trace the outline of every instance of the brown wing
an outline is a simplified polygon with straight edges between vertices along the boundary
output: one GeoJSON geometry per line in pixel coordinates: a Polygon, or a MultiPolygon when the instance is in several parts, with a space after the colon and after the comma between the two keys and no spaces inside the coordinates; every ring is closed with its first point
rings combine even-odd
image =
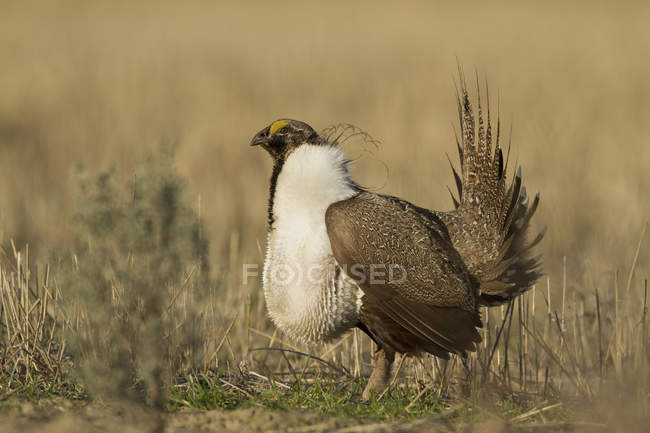
{"type": "Polygon", "coordinates": [[[447,352],[463,354],[474,347],[480,338],[475,326],[482,326],[477,308],[477,283],[471,279],[458,252],[453,248],[445,226],[434,213],[395,198],[363,192],[352,198],[332,204],[326,211],[326,225],[335,258],[349,276],[357,282],[364,293],[362,301],[361,320],[379,343],[387,345],[400,352],[413,353],[425,351],[446,357],[447,352]]]}

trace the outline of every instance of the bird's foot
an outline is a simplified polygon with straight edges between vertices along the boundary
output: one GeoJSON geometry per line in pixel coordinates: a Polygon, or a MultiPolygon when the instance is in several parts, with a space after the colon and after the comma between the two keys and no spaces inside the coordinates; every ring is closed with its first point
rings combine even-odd
{"type": "Polygon", "coordinates": [[[379,348],[374,356],[373,369],[367,384],[362,394],[362,400],[368,401],[373,395],[376,397],[380,395],[387,387],[391,378],[391,367],[394,360],[395,353],[391,350],[386,350],[383,348],[379,348]]]}

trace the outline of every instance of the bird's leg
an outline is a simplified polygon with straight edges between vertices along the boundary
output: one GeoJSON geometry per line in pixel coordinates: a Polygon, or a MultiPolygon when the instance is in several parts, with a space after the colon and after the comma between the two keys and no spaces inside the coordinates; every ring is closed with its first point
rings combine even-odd
{"type": "Polygon", "coordinates": [[[390,349],[379,347],[375,353],[373,359],[373,369],[368,382],[362,394],[362,400],[368,400],[373,393],[376,397],[387,388],[391,375],[391,367],[395,357],[395,352],[390,349]]]}

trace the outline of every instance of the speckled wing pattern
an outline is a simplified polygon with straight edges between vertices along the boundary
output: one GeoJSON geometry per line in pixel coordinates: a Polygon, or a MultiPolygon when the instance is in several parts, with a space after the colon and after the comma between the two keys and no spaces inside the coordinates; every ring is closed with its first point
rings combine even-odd
{"type": "Polygon", "coordinates": [[[464,354],[473,349],[480,338],[475,326],[482,326],[477,309],[478,287],[469,274],[459,254],[453,247],[448,233],[443,223],[434,213],[393,197],[362,192],[352,198],[330,205],[326,213],[326,223],[334,255],[337,261],[356,282],[364,292],[360,314],[360,320],[378,343],[404,353],[417,353],[424,351],[448,358],[448,353],[464,354]]]}

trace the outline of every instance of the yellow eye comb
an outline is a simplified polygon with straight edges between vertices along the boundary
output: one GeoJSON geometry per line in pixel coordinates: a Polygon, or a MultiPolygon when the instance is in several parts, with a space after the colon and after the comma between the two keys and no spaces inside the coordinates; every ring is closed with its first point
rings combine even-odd
{"type": "Polygon", "coordinates": [[[269,132],[269,136],[273,135],[274,134],[280,129],[283,127],[287,126],[288,124],[286,121],[282,120],[278,120],[273,123],[270,127],[269,132]]]}

